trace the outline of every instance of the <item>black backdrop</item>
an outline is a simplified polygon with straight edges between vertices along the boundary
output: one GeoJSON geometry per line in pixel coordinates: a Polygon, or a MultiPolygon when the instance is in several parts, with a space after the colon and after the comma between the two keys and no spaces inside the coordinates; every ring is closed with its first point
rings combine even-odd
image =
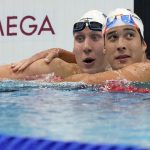
{"type": "Polygon", "coordinates": [[[150,60],[150,0],[134,0],[134,12],[142,19],[144,26],[144,38],[146,42],[148,47],[147,51],[147,55],[150,60]]]}

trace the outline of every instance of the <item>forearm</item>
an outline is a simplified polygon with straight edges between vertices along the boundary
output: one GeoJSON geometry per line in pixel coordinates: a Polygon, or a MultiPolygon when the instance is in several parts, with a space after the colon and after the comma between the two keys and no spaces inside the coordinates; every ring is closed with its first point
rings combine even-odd
{"type": "Polygon", "coordinates": [[[75,55],[71,52],[69,51],[63,50],[65,49],[60,49],[58,56],[59,58],[69,63],[76,63],[75,55]]]}
{"type": "Polygon", "coordinates": [[[58,58],[55,58],[51,63],[47,64],[43,61],[45,60],[43,59],[38,60],[33,63],[27,68],[24,70],[20,72],[13,72],[10,66],[11,65],[8,65],[0,66],[0,78],[3,79],[5,78],[10,79],[23,79],[28,76],[32,76],[36,75],[47,74],[53,73],[57,76],[64,78],[80,72],[79,66],[78,68],[77,64],[68,63],[58,58]]]}
{"type": "Polygon", "coordinates": [[[65,79],[65,81],[76,82],[82,81],[82,82],[90,84],[99,84],[108,80],[124,80],[124,79],[128,81],[145,82],[149,82],[150,80],[150,63],[138,63],[126,67],[122,69],[114,71],[107,71],[102,73],[90,74],[80,74],[72,76],[69,77],[65,79]]]}
{"type": "Polygon", "coordinates": [[[63,78],[76,74],[80,73],[80,69],[78,65],[73,63],[68,63],[59,58],[54,58],[56,59],[53,59],[51,63],[47,64],[45,63],[43,59],[39,60],[35,62],[31,65],[25,70],[24,71],[23,73],[30,74],[28,75],[44,74],[54,73],[57,76],[59,76],[63,78]]]}
{"type": "Polygon", "coordinates": [[[89,74],[86,73],[74,75],[69,77],[65,78],[65,81],[70,82],[83,82],[89,84],[100,84],[105,81],[108,80],[114,80],[119,79],[118,76],[118,74],[116,72],[108,71],[103,73],[89,74]]]}
{"type": "Polygon", "coordinates": [[[32,56],[31,57],[31,58],[33,62],[46,57],[51,49],[47,49],[49,50],[45,50],[37,53],[32,56]]]}
{"type": "Polygon", "coordinates": [[[36,59],[35,60],[35,62],[40,55],[41,57],[42,58],[46,58],[44,57],[48,56],[49,53],[54,50],[58,50],[58,58],[59,58],[69,63],[76,63],[75,55],[71,52],[63,49],[61,48],[50,48],[52,49],[45,50],[38,53],[32,56],[32,58],[36,59]]]}
{"type": "Polygon", "coordinates": [[[43,60],[39,60],[33,63],[27,68],[23,71],[19,72],[13,72],[12,68],[11,70],[11,65],[6,65],[0,66],[0,79],[22,79],[26,77],[27,76],[31,76],[35,75],[48,73],[49,69],[48,65],[46,64],[45,63],[43,60]]]}

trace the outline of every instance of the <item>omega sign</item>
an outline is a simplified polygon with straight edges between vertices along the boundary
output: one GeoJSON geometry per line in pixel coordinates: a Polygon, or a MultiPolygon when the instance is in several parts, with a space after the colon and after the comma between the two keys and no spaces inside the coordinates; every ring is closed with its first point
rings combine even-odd
{"type": "Polygon", "coordinates": [[[42,23],[40,24],[36,22],[36,18],[33,16],[27,15],[29,16],[24,16],[20,21],[19,19],[19,24],[15,23],[15,21],[18,22],[18,17],[16,16],[7,16],[6,21],[6,28],[3,24],[2,20],[0,20],[0,36],[17,36],[18,33],[17,32],[18,28],[20,30],[19,33],[20,31],[23,35],[30,36],[34,34],[41,35],[43,31],[44,32],[50,32],[50,34],[55,34],[54,30],[50,21],[47,15],[43,18],[42,23]],[[25,24],[30,21],[30,23],[27,28],[25,28],[25,24]]]}

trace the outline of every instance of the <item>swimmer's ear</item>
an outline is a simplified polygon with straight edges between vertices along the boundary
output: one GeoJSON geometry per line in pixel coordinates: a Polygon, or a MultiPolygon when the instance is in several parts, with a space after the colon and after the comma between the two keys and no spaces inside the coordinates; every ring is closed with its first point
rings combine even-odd
{"type": "Polygon", "coordinates": [[[143,41],[142,44],[142,50],[145,52],[147,49],[147,45],[145,41],[143,41]]]}

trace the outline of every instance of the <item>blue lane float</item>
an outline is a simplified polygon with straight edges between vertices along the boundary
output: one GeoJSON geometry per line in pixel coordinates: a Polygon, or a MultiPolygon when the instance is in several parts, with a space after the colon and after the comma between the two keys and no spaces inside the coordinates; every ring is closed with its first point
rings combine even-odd
{"type": "Polygon", "coordinates": [[[150,149],[146,148],[141,148],[137,146],[124,145],[120,145],[102,144],[91,144],[87,143],[71,142],[56,141],[44,139],[37,138],[21,137],[12,136],[0,135],[0,150],[150,150],[150,149]]]}

